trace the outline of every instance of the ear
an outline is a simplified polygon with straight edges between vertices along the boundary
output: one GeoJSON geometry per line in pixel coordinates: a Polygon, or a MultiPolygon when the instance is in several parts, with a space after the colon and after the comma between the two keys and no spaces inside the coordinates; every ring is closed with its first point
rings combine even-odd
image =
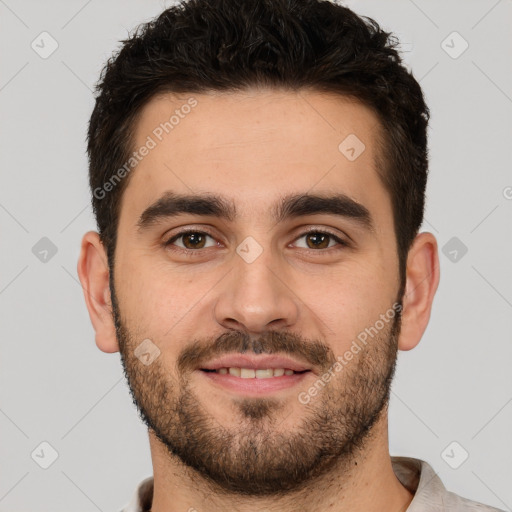
{"type": "Polygon", "coordinates": [[[96,345],[104,352],[111,353],[119,351],[112,311],[107,254],[97,232],[90,231],[83,236],[77,268],[78,274],[83,290],[86,304],[95,333],[96,345]]]}
{"type": "Polygon", "coordinates": [[[408,253],[406,275],[406,285],[403,299],[402,322],[399,338],[398,348],[405,351],[414,348],[419,342],[427,326],[430,316],[434,296],[438,286],[440,276],[437,241],[431,233],[425,232],[416,236],[408,253]]]}

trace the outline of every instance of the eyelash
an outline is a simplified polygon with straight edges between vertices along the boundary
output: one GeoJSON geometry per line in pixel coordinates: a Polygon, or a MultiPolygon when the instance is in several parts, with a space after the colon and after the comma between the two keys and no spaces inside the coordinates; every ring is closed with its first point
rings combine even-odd
{"type": "MultiPolygon", "coordinates": [[[[163,243],[164,247],[167,248],[172,247],[172,251],[180,252],[186,256],[193,257],[201,253],[202,249],[184,249],[180,247],[173,247],[173,242],[188,234],[195,234],[206,235],[214,239],[215,237],[207,231],[202,231],[195,229],[187,229],[189,230],[184,230],[174,235],[169,239],[163,243]]],[[[319,229],[315,229],[304,232],[294,239],[297,240],[305,236],[312,234],[322,234],[330,237],[342,247],[349,247],[348,243],[330,231],[319,229]]],[[[330,249],[335,249],[335,247],[330,247],[326,249],[304,249],[308,251],[320,253],[325,252],[330,249]]]]}

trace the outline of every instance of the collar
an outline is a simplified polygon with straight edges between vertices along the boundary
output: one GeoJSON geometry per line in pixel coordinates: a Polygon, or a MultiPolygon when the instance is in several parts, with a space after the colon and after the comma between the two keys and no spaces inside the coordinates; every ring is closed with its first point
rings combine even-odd
{"type": "MultiPolygon", "coordinates": [[[[414,495],[413,499],[406,512],[443,512],[447,511],[454,512],[477,512],[504,512],[497,509],[468,500],[446,490],[437,474],[428,463],[419,459],[404,457],[391,457],[392,467],[399,481],[414,495]]],[[[138,486],[130,502],[121,512],[146,512],[150,510],[153,497],[153,489],[154,481],[152,475],[143,480],[138,486]]]]}

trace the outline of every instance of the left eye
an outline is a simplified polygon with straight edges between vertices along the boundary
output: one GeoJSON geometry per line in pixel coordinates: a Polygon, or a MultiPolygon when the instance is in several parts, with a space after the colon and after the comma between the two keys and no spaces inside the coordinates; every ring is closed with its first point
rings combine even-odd
{"type": "MultiPolygon", "coordinates": [[[[180,232],[174,236],[165,243],[166,246],[173,245],[185,250],[195,250],[215,246],[217,243],[212,236],[205,232],[197,231],[180,232]],[[207,244],[207,237],[213,241],[208,246],[207,244]],[[175,242],[180,241],[180,243],[175,242]]],[[[318,249],[326,249],[334,246],[337,244],[343,246],[347,245],[344,241],[332,233],[321,231],[309,231],[296,238],[297,241],[305,238],[305,246],[298,246],[298,247],[315,250],[318,249]]]]}
{"type": "Polygon", "coordinates": [[[318,231],[312,231],[305,233],[295,240],[306,239],[306,249],[326,249],[331,247],[337,244],[340,245],[346,245],[343,240],[333,234],[328,232],[318,231]],[[331,245],[330,242],[335,242],[331,245]]]}

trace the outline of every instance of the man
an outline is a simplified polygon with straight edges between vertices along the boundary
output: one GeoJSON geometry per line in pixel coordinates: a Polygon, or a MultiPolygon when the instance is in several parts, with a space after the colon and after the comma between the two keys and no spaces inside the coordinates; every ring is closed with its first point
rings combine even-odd
{"type": "Polygon", "coordinates": [[[415,348],[426,328],[439,279],[437,244],[432,233],[417,233],[422,222],[428,162],[426,132],[429,114],[419,84],[402,65],[391,38],[376,23],[332,2],[312,0],[190,0],[167,10],[133,34],[103,71],[88,135],[92,199],[99,232],[84,235],[78,268],[98,347],[105,352],[119,351],[135,404],[148,427],[154,475],[141,483],[126,511],[367,511],[496,510],[450,494],[427,463],[414,459],[389,457],[387,426],[388,399],[398,351],[415,348]]]}

